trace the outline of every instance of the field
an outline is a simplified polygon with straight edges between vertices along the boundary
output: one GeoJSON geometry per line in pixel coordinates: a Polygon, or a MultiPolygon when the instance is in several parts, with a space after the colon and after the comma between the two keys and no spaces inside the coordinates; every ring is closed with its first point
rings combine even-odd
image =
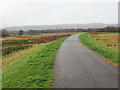
{"type": "Polygon", "coordinates": [[[109,47],[117,51],[118,51],[118,33],[89,33],[89,35],[98,41],[102,42],[102,43],[108,47],[109,47]]]}
{"type": "Polygon", "coordinates": [[[29,35],[27,36],[28,35],[24,36],[19,37],[21,36],[18,37],[18,36],[15,37],[3,38],[2,45],[2,55],[5,56],[6,56],[14,52],[21,50],[26,49],[33,46],[37,44],[46,43],[51,41],[56,40],[60,38],[67,37],[65,36],[69,36],[72,34],[42,34],[44,35],[39,35],[35,36],[35,35],[31,37],[29,35]]]}
{"type": "MultiPolygon", "coordinates": [[[[50,34],[32,35],[27,35],[5,38],[2,39],[3,43],[3,50],[2,55],[3,53],[2,68],[3,71],[2,76],[3,76],[2,79],[3,80],[2,84],[3,88],[49,88],[52,86],[54,79],[54,71],[53,73],[54,66],[55,56],[60,46],[63,42],[66,39],[70,36],[77,33],[52,33],[50,34]]],[[[100,54],[106,58],[115,65],[116,65],[120,64],[118,61],[118,34],[116,33],[84,33],[79,36],[82,43],[84,45],[90,48],[99,54],[100,54]]]]}
{"type": "Polygon", "coordinates": [[[83,44],[84,45],[90,48],[100,54],[114,63],[119,64],[118,59],[118,33],[86,33],[81,35],[80,36],[80,40],[83,44]]]}
{"type": "Polygon", "coordinates": [[[65,33],[63,34],[50,34],[39,36],[28,37],[24,39],[24,37],[15,38],[9,39],[4,39],[3,42],[3,59],[2,64],[3,76],[2,80],[3,80],[2,84],[3,88],[48,88],[52,85],[53,79],[53,71],[55,56],[62,42],[72,34],[65,33]],[[8,51],[10,52],[8,53],[4,53],[8,51]]]}
{"type": "Polygon", "coordinates": [[[72,34],[77,34],[77,32],[70,32],[66,33],[45,33],[33,35],[21,35],[23,36],[19,35],[15,36],[10,36],[2,38],[0,38],[0,40],[4,41],[5,40],[18,40],[27,39],[31,39],[41,37],[48,36],[59,35],[72,34]]]}

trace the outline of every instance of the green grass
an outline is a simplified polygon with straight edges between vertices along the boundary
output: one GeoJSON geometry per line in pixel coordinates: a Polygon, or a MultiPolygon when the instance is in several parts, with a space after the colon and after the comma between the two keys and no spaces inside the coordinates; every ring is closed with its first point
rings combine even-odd
{"type": "Polygon", "coordinates": [[[3,82],[2,84],[3,88],[49,88],[53,81],[53,71],[55,56],[61,44],[61,43],[68,37],[53,41],[49,43],[44,44],[35,46],[29,49],[22,51],[19,52],[11,55],[3,59],[3,82]]]}
{"type": "Polygon", "coordinates": [[[78,37],[80,37],[80,42],[81,40],[82,44],[88,47],[96,52],[100,54],[106,58],[107,58],[111,61],[117,64],[120,64],[118,61],[118,52],[117,51],[110,48],[106,46],[100,42],[96,40],[90,36],[89,37],[88,33],[83,33],[85,34],[82,34],[78,37]]]}

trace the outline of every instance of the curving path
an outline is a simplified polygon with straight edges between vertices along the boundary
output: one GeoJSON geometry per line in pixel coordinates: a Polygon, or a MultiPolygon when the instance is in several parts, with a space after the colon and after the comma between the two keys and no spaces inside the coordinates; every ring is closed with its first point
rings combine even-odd
{"type": "Polygon", "coordinates": [[[65,40],[60,49],[56,57],[55,66],[55,79],[54,83],[53,88],[117,88],[118,86],[118,68],[117,66],[113,66],[109,64],[105,61],[98,57],[100,56],[96,54],[96,53],[85,47],[79,42],[79,37],[78,39],[79,34],[75,35],[74,35],[65,40]]]}

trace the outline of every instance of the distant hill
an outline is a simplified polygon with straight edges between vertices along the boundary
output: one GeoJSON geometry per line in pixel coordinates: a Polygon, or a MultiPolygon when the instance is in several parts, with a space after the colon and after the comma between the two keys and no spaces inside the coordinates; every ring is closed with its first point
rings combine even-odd
{"type": "Polygon", "coordinates": [[[96,23],[91,23],[87,24],[63,24],[49,25],[35,25],[23,26],[9,27],[5,28],[10,31],[17,31],[22,29],[23,30],[42,30],[55,29],[73,29],[80,28],[84,29],[93,28],[103,28],[109,26],[117,26],[117,24],[110,24],[96,23]]]}

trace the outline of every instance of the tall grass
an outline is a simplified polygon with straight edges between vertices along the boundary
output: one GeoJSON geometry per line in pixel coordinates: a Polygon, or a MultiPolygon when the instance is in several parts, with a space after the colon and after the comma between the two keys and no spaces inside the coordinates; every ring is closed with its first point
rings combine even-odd
{"type": "Polygon", "coordinates": [[[106,58],[107,58],[111,61],[115,63],[120,64],[120,62],[118,62],[118,52],[117,51],[110,48],[106,46],[100,42],[93,38],[87,33],[83,34],[82,34],[78,37],[80,37],[80,40],[83,44],[84,45],[90,48],[96,52],[100,54],[106,58]]]}
{"type": "Polygon", "coordinates": [[[57,35],[45,36],[37,38],[35,38],[31,39],[31,42],[38,44],[42,43],[46,43],[51,41],[56,40],[60,38],[66,37],[72,35],[70,34],[57,34],[59,35],[55,34],[57,35]]]}
{"type": "Polygon", "coordinates": [[[50,35],[42,36],[34,38],[28,39],[14,40],[4,40],[2,44],[2,54],[3,56],[7,56],[7,55],[12,53],[16,51],[23,50],[21,49],[26,49],[33,46],[34,44],[38,44],[50,42],[54,40],[55,40],[66,37],[72,35],[70,34],[53,34],[55,35],[50,35]]]}

